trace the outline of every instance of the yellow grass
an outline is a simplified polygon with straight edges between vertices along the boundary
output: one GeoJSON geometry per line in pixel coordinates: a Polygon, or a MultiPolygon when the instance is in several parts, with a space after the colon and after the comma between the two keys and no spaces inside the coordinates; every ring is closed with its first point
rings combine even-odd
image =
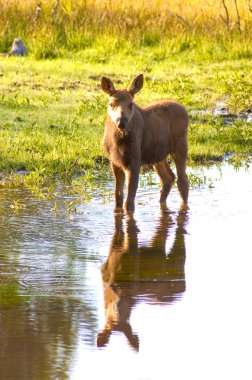
{"type": "Polygon", "coordinates": [[[34,31],[38,23],[45,24],[52,21],[52,11],[55,10],[55,16],[54,21],[66,23],[71,28],[103,30],[109,33],[118,32],[133,34],[134,31],[144,31],[146,28],[159,34],[174,34],[182,32],[211,34],[220,33],[224,33],[228,30],[237,30],[246,33],[251,32],[252,18],[252,7],[249,0],[224,0],[228,14],[228,16],[222,0],[193,0],[189,1],[179,0],[170,1],[166,0],[149,0],[145,1],[127,0],[61,0],[58,7],[56,7],[57,0],[49,0],[42,4],[41,10],[36,18],[36,13],[38,0],[0,0],[0,26],[3,34],[4,29],[10,30],[21,18],[30,25],[30,31],[34,31]]]}

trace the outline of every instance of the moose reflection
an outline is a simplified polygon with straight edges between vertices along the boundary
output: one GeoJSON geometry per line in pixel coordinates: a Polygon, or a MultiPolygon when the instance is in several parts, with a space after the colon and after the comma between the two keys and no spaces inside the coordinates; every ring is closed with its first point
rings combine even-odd
{"type": "Polygon", "coordinates": [[[131,347],[137,351],[139,348],[139,339],[133,332],[129,321],[132,308],[138,302],[139,298],[144,299],[148,303],[164,303],[169,304],[179,299],[185,290],[185,274],[184,269],[186,254],[184,236],[186,232],[185,227],[187,220],[187,214],[179,213],[176,219],[166,212],[162,211],[154,234],[149,244],[141,244],[138,236],[139,230],[133,215],[128,215],[126,221],[124,220],[125,216],[118,214],[115,215],[115,228],[108,257],[101,269],[104,293],[104,301],[106,321],[103,331],[98,334],[97,341],[97,347],[105,347],[108,343],[112,332],[122,332],[126,337],[131,347]],[[167,248],[174,232],[175,236],[170,249],[167,248]]]}

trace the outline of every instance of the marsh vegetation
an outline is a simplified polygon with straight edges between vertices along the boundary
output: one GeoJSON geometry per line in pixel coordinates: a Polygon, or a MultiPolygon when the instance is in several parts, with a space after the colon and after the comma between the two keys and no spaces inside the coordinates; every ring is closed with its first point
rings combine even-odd
{"type": "Polygon", "coordinates": [[[21,2],[16,0],[11,2],[0,1],[1,9],[1,26],[0,51],[8,51],[14,37],[19,36],[24,40],[29,52],[28,58],[0,57],[0,153],[1,183],[10,186],[25,186],[40,193],[43,188],[51,194],[54,180],[59,178],[69,184],[76,190],[85,188],[85,194],[99,182],[107,179],[108,167],[101,146],[106,110],[106,97],[100,92],[100,76],[109,75],[118,85],[128,83],[134,74],[144,72],[146,84],[136,99],[137,103],[143,106],[155,100],[166,98],[175,100],[185,105],[190,114],[189,141],[189,164],[207,163],[228,157],[236,164],[249,161],[252,140],[251,115],[252,102],[251,97],[251,64],[252,50],[251,35],[252,15],[249,1],[204,2],[196,1],[185,5],[180,0],[171,6],[167,3],[156,0],[142,4],[130,1],[117,2],[99,1],[51,1],[42,4],[40,9],[34,1],[21,2]]]}

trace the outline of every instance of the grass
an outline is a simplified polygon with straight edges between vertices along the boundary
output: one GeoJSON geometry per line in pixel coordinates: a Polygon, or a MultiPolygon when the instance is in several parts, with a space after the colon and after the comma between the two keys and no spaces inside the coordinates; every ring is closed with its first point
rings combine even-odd
{"type": "MultiPolygon", "coordinates": [[[[150,0],[142,2],[131,0],[112,1],[108,0],[63,0],[58,2],[54,0],[49,0],[38,7],[38,2],[34,0],[14,0],[10,1],[0,0],[1,17],[0,22],[0,49],[8,49],[14,38],[18,35],[25,40],[30,51],[34,52],[36,58],[46,58],[59,56],[70,50],[78,51],[91,46],[94,40],[98,41],[104,36],[120,36],[120,38],[128,41],[135,46],[152,46],[158,44],[168,37],[176,37],[180,35],[186,35],[191,37],[206,36],[215,40],[221,38],[228,39],[241,34],[243,38],[248,39],[251,32],[252,14],[249,0],[238,0],[236,9],[235,0],[225,0],[226,10],[222,1],[210,0],[206,1],[194,0],[186,3],[182,0],[178,0],[171,2],[163,0],[150,0]]],[[[191,42],[187,40],[178,48],[187,49],[191,42]]]]}
{"type": "Polygon", "coordinates": [[[105,75],[111,77],[119,87],[127,85],[135,74],[143,72],[145,76],[145,86],[136,98],[137,103],[143,106],[155,100],[168,97],[184,104],[190,113],[189,144],[189,160],[191,164],[222,159],[225,154],[234,152],[240,161],[251,153],[252,139],[251,124],[240,118],[233,120],[232,125],[226,125],[220,117],[214,115],[214,111],[221,101],[231,114],[251,110],[252,103],[251,94],[252,81],[251,66],[252,49],[251,38],[251,13],[245,5],[249,2],[239,2],[239,24],[233,3],[226,1],[229,13],[229,24],[225,20],[225,13],[222,6],[212,8],[213,1],[205,2],[194,1],[192,5],[182,6],[182,1],[176,1],[171,11],[165,2],[153,0],[141,10],[138,2],[127,1],[117,2],[95,1],[61,2],[53,21],[51,14],[56,2],[50,1],[43,5],[38,18],[34,20],[37,3],[30,0],[23,2],[5,2],[0,0],[1,13],[0,24],[0,49],[7,52],[13,38],[18,35],[23,38],[30,52],[27,58],[0,57],[0,166],[2,174],[2,184],[22,185],[34,190],[50,187],[55,177],[72,184],[75,190],[95,186],[98,180],[105,179],[108,168],[101,146],[106,109],[106,96],[100,92],[100,76],[105,75]],[[24,170],[30,173],[22,177],[16,173],[24,170]]]}

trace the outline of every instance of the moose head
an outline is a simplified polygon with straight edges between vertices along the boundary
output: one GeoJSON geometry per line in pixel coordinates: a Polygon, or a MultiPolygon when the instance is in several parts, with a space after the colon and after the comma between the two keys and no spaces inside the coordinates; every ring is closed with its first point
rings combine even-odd
{"type": "Polygon", "coordinates": [[[143,74],[139,74],[139,75],[135,77],[128,88],[120,90],[116,90],[114,85],[112,81],[106,77],[102,77],[101,83],[101,87],[104,92],[109,95],[108,114],[111,119],[116,126],[117,127],[122,130],[127,130],[127,127],[133,117],[136,105],[133,102],[134,95],[142,89],[143,85],[143,74]]]}

